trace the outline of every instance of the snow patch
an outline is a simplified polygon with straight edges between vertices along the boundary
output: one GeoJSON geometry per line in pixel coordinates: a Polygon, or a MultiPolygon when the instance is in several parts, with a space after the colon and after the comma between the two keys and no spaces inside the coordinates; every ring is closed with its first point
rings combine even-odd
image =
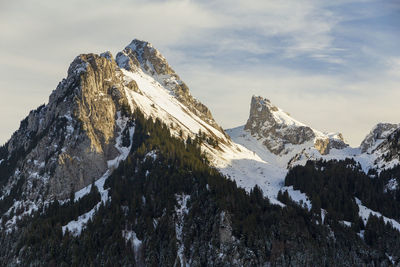
{"type": "Polygon", "coordinates": [[[384,216],[380,213],[372,210],[363,205],[362,204],[361,200],[360,200],[357,198],[355,198],[357,204],[359,208],[359,215],[362,219],[364,223],[365,226],[367,222],[370,215],[371,214],[378,217],[383,217],[384,222],[392,225],[394,229],[398,230],[400,233],[400,223],[393,219],[388,218],[384,216]]]}
{"type": "Polygon", "coordinates": [[[184,246],[182,233],[184,222],[184,218],[187,213],[188,215],[189,209],[188,211],[187,203],[190,199],[190,195],[181,194],[179,195],[175,195],[177,201],[177,205],[175,208],[176,215],[177,217],[175,225],[176,235],[178,250],[178,256],[182,265],[185,266],[189,266],[189,265],[186,261],[184,254],[184,246]]]}
{"type": "MultiPolygon", "coordinates": [[[[9,216],[13,215],[12,217],[5,222],[5,226],[4,227],[6,230],[7,235],[13,231],[18,229],[17,225],[17,221],[21,220],[22,219],[26,216],[30,216],[34,212],[38,210],[38,206],[37,203],[35,203],[29,200],[23,201],[15,201],[14,199],[14,203],[4,215],[9,216]]],[[[0,221],[0,225],[2,224],[3,218],[1,218],[0,221]]]]}
{"type": "Polygon", "coordinates": [[[327,214],[327,211],[323,209],[321,209],[321,218],[322,224],[324,224],[325,218],[327,214]]]}
{"type": "Polygon", "coordinates": [[[299,190],[295,190],[292,185],[287,187],[282,187],[282,192],[287,191],[292,200],[300,205],[300,206],[304,207],[310,211],[312,207],[312,205],[310,200],[305,193],[303,193],[299,190]]]}
{"type": "Polygon", "coordinates": [[[352,223],[348,221],[346,221],[342,220],[344,221],[339,221],[339,223],[347,227],[351,227],[352,225],[352,223]]]}
{"type": "Polygon", "coordinates": [[[126,242],[130,241],[132,245],[132,247],[135,253],[135,257],[137,263],[138,260],[138,255],[142,245],[142,241],[138,239],[136,234],[134,231],[130,230],[123,230],[122,232],[122,236],[125,238],[126,242]]]}
{"type": "Polygon", "coordinates": [[[358,232],[357,234],[360,238],[364,240],[365,230],[360,230],[359,234],[358,232]]]}
{"type": "Polygon", "coordinates": [[[181,129],[186,136],[196,134],[200,131],[205,133],[209,133],[219,138],[226,139],[223,133],[206,123],[192,112],[178,100],[172,91],[161,84],[169,84],[165,82],[158,81],[153,77],[146,74],[140,69],[135,72],[130,72],[123,69],[124,79],[128,82],[133,80],[137,83],[140,93],[133,91],[126,87],[125,90],[127,96],[132,110],[133,110],[137,107],[148,117],[158,118],[162,121],[169,125],[171,122],[180,126],[170,130],[172,133],[179,137],[179,129],[181,129]]]}
{"type": "Polygon", "coordinates": [[[63,234],[65,234],[67,230],[74,236],[79,236],[81,233],[84,227],[90,219],[92,219],[96,211],[100,206],[101,202],[99,202],[95,207],[86,213],[78,217],[77,220],[71,221],[66,225],[62,226],[62,230],[63,234]]]}
{"type": "Polygon", "coordinates": [[[384,192],[397,190],[398,188],[398,183],[396,178],[393,178],[389,180],[385,187],[384,192]]]}
{"type": "Polygon", "coordinates": [[[153,161],[157,159],[157,152],[154,150],[153,150],[149,152],[145,155],[145,158],[152,158],[153,160],[153,161]]]}

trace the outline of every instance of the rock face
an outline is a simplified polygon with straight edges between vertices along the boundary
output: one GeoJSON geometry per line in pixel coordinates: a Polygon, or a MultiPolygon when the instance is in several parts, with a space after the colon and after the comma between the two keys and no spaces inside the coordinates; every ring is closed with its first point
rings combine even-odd
{"type": "Polygon", "coordinates": [[[365,138],[362,142],[360,146],[362,154],[363,153],[369,153],[371,152],[393,132],[400,127],[400,125],[398,124],[384,123],[380,123],[375,126],[365,138]]]}
{"type": "Polygon", "coordinates": [[[392,132],[387,138],[384,142],[377,147],[378,150],[381,150],[382,154],[382,158],[385,162],[397,164],[400,162],[400,128],[398,128],[392,132]]]}
{"type": "Polygon", "coordinates": [[[322,154],[328,154],[330,149],[333,148],[341,149],[347,146],[344,142],[341,134],[334,134],[328,135],[320,133],[305,125],[293,119],[286,113],[271,103],[268,99],[258,96],[253,96],[251,101],[250,114],[249,118],[244,128],[245,130],[250,131],[252,135],[262,140],[263,144],[273,153],[278,155],[284,153],[287,145],[301,145],[307,142],[313,141],[316,149],[322,154]]]}
{"type": "Polygon", "coordinates": [[[179,101],[187,107],[196,115],[203,120],[217,129],[223,131],[219,125],[215,121],[209,109],[190,94],[188,86],[184,83],[168,63],[158,50],[153,47],[150,43],[135,39],[121,52],[118,53],[116,57],[116,61],[120,68],[130,71],[134,71],[139,68],[143,70],[146,73],[152,76],[161,84],[172,91],[179,101]]]}
{"type": "Polygon", "coordinates": [[[314,147],[322,154],[320,155],[325,155],[329,154],[329,153],[332,148],[337,149],[342,149],[348,146],[345,142],[343,137],[341,133],[336,133],[332,134],[328,134],[324,136],[319,135],[319,136],[315,138],[314,145],[314,147]]]}
{"type": "Polygon", "coordinates": [[[27,155],[18,162],[14,177],[10,180],[9,187],[11,187],[14,181],[24,177],[26,198],[33,200],[45,196],[49,198],[65,198],[71,190],[75,191],[91,183],[94,179],[98,179],[108,169],[107,162],[118,155],[115,145],[117,132],[121,131],[116,123],[117,118],[125,104],[125,99],[120,72],[110,53],[100,56],[92,54],[77,56],[70,66],[67,78],[62,81],[51,95],[48,104],[30,113],[28,117],[22,122],[19,130],[15,133],[7,144],[8,152],[22,151],[27,155]]]}
{"type": "Polygon", "coordinates": [[[364,153],[370,154],[374,159],[374,164],[376,168],[381,169],[385,169],[393,167],[399,164],[400,160],[400,126],[397,124],[388,124],[379,124],[375,127],[373,129],[360,146],[364,153]]]}

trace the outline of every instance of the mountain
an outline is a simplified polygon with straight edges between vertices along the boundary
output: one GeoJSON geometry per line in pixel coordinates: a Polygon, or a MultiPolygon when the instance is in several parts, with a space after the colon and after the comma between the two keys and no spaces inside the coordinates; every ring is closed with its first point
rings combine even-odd
{"type": "Polygon", "coordinates": [[[223,266],[350,265],[387,265],[400,260],[399,188],[397,180],[400,176],[399,159],[399,125],[380,124],[371,131],[358,149],[348,146],[340,133],[323,133],[297,121],[263,97],[252,96],[249,119],[244,126],[224,131],[214,119],[209,109],[192,96],[187,86],[157,49],[147,42],[135,39],[114,57],[109,53],[80,55],[73,60],[67,74],[50,96],[48,103],[31,112],[6,144],[0,148],[0,260],[7,266],[104,266],[192,266],[219,265],[223,266]]]}
{"type": "Polygon", "coordinates": [[[360,146],[362,154],[363,153],[370,153],[372,152],[393,132],[400,127],[400,125],[398,124],[382,123],[378,123],[364,139],[361,143],[360,146]]]}
{"type": "Polygon", "coordinates": [[[259,140],[266,146],[268,150],[277,155],[286,154],[292,150],[289,146],[303,145],[312,142],[314,147],[323,155],[328,154],[330,149],[334,148],[338,149],[342,149],[349,145],[344,143],[343,137],[340,133],[334,134],[324,134],[305,125],[290,117],[291,116],[275,106],[267,99],[260,97],[253,96],[251,101],[250,116],[244,128],[244,130],[248,131],[259,140]]]}
{"type": "Polygon", "coordinates": [[[230,143],[224,133],[215,122],[209,110],[202,104],[191,96],[186,86],[168,65],[162,55],[148,43],[135,40],[118,55],[116,62],[108,52],[99,56],[92,54],[78,56],[72,63],[68,71],[68,77],[62,81],[51,95],[48,104],[32,111],[26,119],[21,122],[20,128],[5,145],[2,166],[8,170],[3,173],[1,181],[6,184],[2,193],[11,192],[20,178],[24,179],[21,186],[24,193],[25,204],[33,209],[49,200],[67,198],[71,191],[75,192],[87,186],[117,166],[119,162],[125,158],[130,148],[130,139],[134,131],[134,123],[128,117],[129,110],[138,108],[148,116],[160,119],[171,126],[173,133],[184,137],[202,132],[211,138],[226,143],[230,143]],[[137,67],[134,72],[124,70],[131,64],[129,68],[137,67]],[[130,54],[133,46],[137,46],[134,54],[130,54]],[[129,55],[129,60],[123,56],[129,55]]]}
{"type": "Polygon", "coordinates": [[[400,160],[400,145],[399,141],[400,131],[400,124],[380,123],[375,126],[362,142],[360,146],[361,152],[370,156],[373,161],[372,167],[373,166],[380,169],[389,169],[399,164],[400,160]]]}

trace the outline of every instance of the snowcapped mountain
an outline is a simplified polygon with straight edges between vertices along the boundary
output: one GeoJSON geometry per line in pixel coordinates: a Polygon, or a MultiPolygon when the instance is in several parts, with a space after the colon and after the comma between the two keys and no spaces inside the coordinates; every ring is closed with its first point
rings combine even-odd
{"type": "Polygon", "coordinates": [[[323,133],[308,126],[294,119],[287,113],[272,104],[269,100],[259,96],[253,96],[251,100],[249,119],[245,125],[236,128],[225,130],[235,143],[239,144],[253,152],[253,156],[259,157],[257,160],[248,159],[232,160],[229,171],[221,170],[236,180],[239,186],[250,189],[256,185],[260,186],[264,192],[270,199],[273,203],[279,203],[276,198],[279,191],[283,189],[288,191],[292,198],[305,203],[309,203],[307,196],[298,191],[293,190],[293,188],[283,188],[285,176],[289,169],[296,165],[303,165],[309,160],[315,160],[320,158],[329,159],[342,159],[353,156],[359,150],[350,148],[344,141],[343,136],[339,133],[323,133]]]}
{"type": "Polygon", "coordinates": [[[30,113],[28,117],[21,122],[20,128],[2,148],[0,166],[7,171],[1,172],[2,190],[1,196],[8,203],[4,209],[7,214],[17,208],[25,210],[22,214],[11,216],[5,224],[7,228],[14,227],[17,219],[38,209],[55,199],[62,200],[66,199],[75,191],[76,197],[81,196],[82,192],[88,192],[92,181],[103,181],[96,184],[101,192],[106,192],[103,188],[104,181],[128,154],[132,145],[131,140],[135,130],[135,124],[130,117],[130,112],[138,109],[147,117],[159,120],[168,125],[173,136],[186,140],[189,135],[192,139],[201,135],[207,142],[202,143],[202,149],[207,155],[214,166],[245,182],[241,165],[243,159],[256,162],[262,161],[257,155],[243,147],[232,142],[222,129],[215,121],[207,107],[192,97],[186,85],[172,69],[161,54],[149,43],[134,39],[122,52],[118,53],[116,59],[108,52],[98,55],[93,54],[79,55],[70,65],[67,76],[52,93],[47,104],[30,113]],[[237,162],[241,162],[237,168],[237,162]]]}
{"type": "Polygon", "coordinates": [[[191,95],[188,88],[157,49],[149,43],[135,39],[113,58],[111,53],[79,55],[71,64],[67,76],[52,93],[47,104],[30,113],[6,145],[0,164],[7,167],[8,172],[3,174],[3,198],[18,188],[23,192],[21,200],[12,206],[25,204],[27,212],[53,199],[66,199],[70,193],[86,188],[92,181],[111,173],[120,161],[124,160],[131,146],[130,139],[134,131],[134,122],[130,120],[127,111],[138,108],[148,117],[160,120],[169,126],[173,135],[184,140],[189,136],[194,137],[200,133],[211,141],[202,144],[202,149],[213,166],[248,190],[258,185],[274,203],[279,203],[275,198],[282,187],[284,178],[289,168],[313,159],[341,159],[352,157],[361,162],[365,170],[389,162],[390,167],[398,162],[395,146],[397,124],[380,124],[368,135],[359,148],[349,148],[340,133],[322,133],[296,120],[265,98],[252,96],[249,119],[244,126],[227,130],[228,136],[213,118],[210,110],[191,95]],[[22,151],[25,157],[13,156],[22,151]]]}
{"type": "MultiPolygon", "coordinates": [[[[346,214],[353,222],[346,221],[339,216],[341,225],[351,226],[356,217],[347,214],[347,208],[357,206],[359,214],[365,225],[370,215],[382,215],[367,206],[383,199],[395,207],[389,194],[397,195],[398,181],[390,172],[400,163],[400,124],[378,124],[357,148],[349,147],[340,133],[323,133],[298,121],[263,97],[252,96],[249,118],[245,125],[224,131],[214,119],[209,109],[190,94],[190,90],[157,49],[147,42],[135,39],[114,57],[108,52],[101,54],[83,54],[75,58],[68,69],[68,74],[51,94],[48,103],[31,112],[21,123],[20,127],[0,150],[0,229],[9,235],[0,236],[0,242],[10,243],[13,237],[24,240],[28,228],[20,221],[36,213],[35,220],[46,219],[46,211],[57,222],[55,237],[79,238],[98,213],[109,216],[124,214],[124,228],[118,232],[133,248],[135,262],[143,263],[145,257],[149,262],[152,257],[139,254],[146,247],[157,250],[160,244],[151,240],[162,235],[156,231],[160,225],[174,231],[167,239],[175,242],[179,262],[186,266],[200,264],[196,257],[198,249],[188,249],[188,237],[191,243],[194,237],[200,236],[200,245],[204,245],[205,257],[213,255],[213,262],[232,263],[239,265],[256,265],[266,259],[275,260],[271,253],[283,246],[280,239],[261,247],[269,252],[254,261],[254,247],[242,243],[244,239],[235,237],[232,225],[236,225],[235,232],[241,231],[243,217],[248,231],[263,224],[246,225],[268,217],[248,216],[248,211],[263,205],[275,212],[276,206],[269,207],[270,203],[284,207],[292,204],[277,197],[284,192],[296,203],[303,205],[318,218],[317,225],[324,224],[325,216],[335,215],[337,205],[328,211],[315,204],[315,195],[295,189],[297,184],[285,185],[285,178],[297,166],[305,166],[303,172],[321,172],[317,178],[322,177],[324,168],[331,167],[330,163],[316,163],[318,159],[331,160],[352,159],[360,165],[345,162],[333,171],[345,169],[344,174],[370,180],[365,173],[372,169],[378,172],[389,170],[381,179],[378,194],[367,181],[362,185],[376,195],[375,199],[358,192],[351,192],[347,200],[346,214]],[[164,176],[186,184],[183,190],[177,181],[159,196],[151,179],[164,176]],[[195,215],[212,221],[212,225],[203,222],[196,226],[196,220],[189,220],[190,228],[186,219],[193,212],[204,211],[196,206],[199,201],[208,208],[207,213],[195,215]],[[167,148],[166,162],[158,161],[162,138],[168,139],[168,145],[175,144],[178,148],[167,148]],[[217,237],[213,242],[192,232],[203,227],[217,237]],[[138,188],[130,187],[137,195],[124,191],[123,183],[144,186],[150,183],[151,187],[146,192],[138,188]],[[146,147],[144,141],[152,132],[161,133],[152,141],[158,145],[146,147]],[[241,197],[240,202],[250,198],[247,207],[242,207],[225,192],[241,197]],[[193,155],[202,159],[188,161],[187,166],[179,165],[193,155]],[[164,129],[181,143],[172,142],[169,135],[162,135],[164,129]],[[106,213],[110,205],[116,205],[117,212],[106,213]],[[236,182],[218,180],[221,174],[236,182]],[[134,116],[141,113],[151,124],[134,116]],[[270,200],[267,204],[263,202],[261,192],[270,200]],[[190,151],[192,142],[197,142],[194,151],[190,151]],[[216,185],[208,179],[207,175],[216,179],[216,185]],[[246,189],[247,193],[234,188],[237,186],[246,189]],[[60,204],[69,214],[64,216],[60,204]],[[234,257],[229,257],[232,250],[236,251],[234,257]],[[315,166],[305,164],[311,160],[315,166]],[[143,142],[140,147],[134,140],[143,142]],[[156,175],[152,174],[153,169],[159,171],[156,175]],[[213,197],[201,199],[208,194],[213,197]],[[178,180],[184,176],[189,180],[178,180]],[[138,223],[146,215],[146,220],[138,223]],[[138,132],[143,135],[134,137],[138,132]]],[[[394,218],[400,217],[396,212],[379,209],[387,214],[383,219],[400,230],[400,224],[394,218]]],[[[337,241],[329,225],[330,235],[316,230],[328,243],[337,241]]],[[[11,256],[10,261],[17,265],[20,256],[32,251],[22,249],[19,257],[11,256]]],[[[278,212],[281,221],[293,218],[278,212]]],[[[34,244],[38,238],[27,238],[34,244]]],[[[295,262],[308,262],[300,257],[295,262]]],[[[178,261],[171,255],[175,267],[178,261]]],[[[314,216],[309,223],[315,226],[314,216]]],[[[316,247],[308,247],[310,254],[316,247]]]]}

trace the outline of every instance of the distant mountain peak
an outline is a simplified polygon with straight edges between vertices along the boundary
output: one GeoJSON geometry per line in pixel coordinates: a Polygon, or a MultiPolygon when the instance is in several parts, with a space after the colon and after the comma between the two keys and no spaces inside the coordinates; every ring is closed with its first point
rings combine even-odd
{"type": "Polygon", "coordinates": [[[244,130],[250,131],[253,136],[257,136],[270,151],[275,154],[285,153],[286,145],[301,145],[313,141],[314,143],[314,147],[322,154],[327,154],[331,148],[343,148],[347,146],[344,142],[341,134],[324,134],[321,132],[317,131],[294,119],[287,113],[282,110],[271,103],[269,99],[258,96],[253,96],[251,100],[250,115],[248,120],[244,128],[244,130]]]}
{"type": "MultiPolygon", "coordinates": [[[[254,119],[259,119],[270,124],[276,125],[297,126],[306,126],[306,125],[292,118],[289,113],[286,112],[277,107],[278,106],[273,105],[269,99],[259,96],[253,95],[251,100],[250,117],[254,119]]],[[[249,122],[248,120],[247,124],[250,129],[249,122]]]]}

